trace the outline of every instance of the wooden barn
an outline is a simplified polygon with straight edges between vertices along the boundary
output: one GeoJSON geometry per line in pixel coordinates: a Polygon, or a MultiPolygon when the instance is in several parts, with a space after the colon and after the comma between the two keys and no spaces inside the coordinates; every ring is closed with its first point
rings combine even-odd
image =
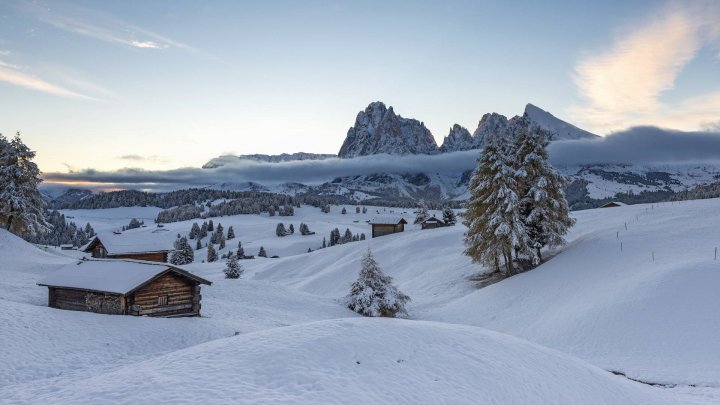
{"type": "Polygon", "coordinates": [[[425,230],[426,229],[432,229],[440,227],[444,227],[446,225],[443,221],[439,219],[434,216],[432,216],[421,223],[421,229],[425,230]]]}
{"type": "Polygon", "coordinates": [[[372,229],[372,238],[400,232],[404,232],[404,225],[408,223],[403,217],[399,216],[384,216],[373,218],[370,222],[372,229]]]}
{"type": "Polygon", "coordinates": [[[601,206],[600,208],[610,208],[617,207],[626,206],[626,204],[621,202],[613,201],[611,201],[601,206]]]}
{"type": "Polygon", "coordinates": [[[121,233],[104,234],[94,236],[81,250],[87,253],[91,253],[93,258],[123,259],[131,259],[167,263],[169,254],[174,250],[174,242],[168,235],[168,231],[164,229],[159,229],[152,231],[143,230],[134,230],[121,233]]]}
{"type": "Polygon", "coordinates": [[[178,267],[168,264],[130,260],[112,260],[90,259],[66,266],[39,282],[38,285],[48,287],[48,306],[61,309],[93,312],[104,314],[163,317],[200,316],[201,300],[200,288],[202,284],[210,285],[210,282],[178,267]]]}

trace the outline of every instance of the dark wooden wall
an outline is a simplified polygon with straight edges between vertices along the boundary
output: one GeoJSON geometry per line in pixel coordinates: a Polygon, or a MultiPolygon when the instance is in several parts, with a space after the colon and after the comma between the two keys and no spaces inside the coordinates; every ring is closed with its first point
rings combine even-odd
{"type": "Polygon", "coordinates": [[[171,273],[169,273],[160,277],[128,297],[128,303],[131,313],[137,315],[160,316],[198,316],[200,313],[200,287],[185,279],[171,273]],[[167,304],[160,304],[160,297],[167,297],[167,304]]]}
{"type": "Polygon", "coordinates": [[[50,287],[49,290],[48,304],[50,307],[69,310],[83,311],[107,314],[124,314],[124,299],[121,295],[115,294],[110,294],[66,288],[50,287]]]}
{"type": "Polygon", "coordinates": [[[107,255],[107,258],[118,259],[128,259],[141,260],[155,262],[167,262],[167,258],[168,256],[167,252],[155,252],[153,253],[133,253],[113,255],[107,255]]]}
{"type": "Polygon", "coordinates": [[[372,224],[372,238],[377,237],[395,233],[402,232],[404,231],[404,224],[399,224],[395,225],[389,224],[372,224]]]}

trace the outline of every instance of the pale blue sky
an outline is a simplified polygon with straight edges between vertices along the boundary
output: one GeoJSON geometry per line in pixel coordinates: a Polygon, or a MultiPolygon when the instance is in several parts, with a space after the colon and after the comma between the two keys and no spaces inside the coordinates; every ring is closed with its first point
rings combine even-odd
{"type": "Polygon", "coordinates": [[[270,2],[125,1],[31,2],[0,0],[0,132],[9,135],[20,129],[26,142],[37,151],[41,169],[48,172],[90,168],[109,170],[125,167],[161,169],[200,165],[211,158],[224,153],[337,152],[357,112],[376,99],[393,106],[398,114],[423,120],[440,142],[454,122],[473,130],[483,113],[519,114],[529,101],[568,121],[601,135],[634,125],[650,124],[692,131],[720,120],[720,5],[711,1],[668,3],[655,1],[457,2],[366,1],[270,2]]]}

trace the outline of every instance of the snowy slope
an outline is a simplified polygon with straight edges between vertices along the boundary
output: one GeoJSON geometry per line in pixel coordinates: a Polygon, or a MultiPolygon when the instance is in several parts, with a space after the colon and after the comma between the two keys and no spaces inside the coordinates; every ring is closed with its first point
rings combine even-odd
{"type": "Polygon", "coordinates": [[[381,403],[500,403],[507,404],[552,403],[612,404],[623,403],[650,404],[676,403],[679,397],[628,381],[563,354],[508,336],[465,326],[383,319],[347,319],[326,321],[270,330],[211,342],[93,376],[70,380],[50,379],[34,386],[16,386],[0,392],[0,397],[12,402],[47,401],[66,403],[117,401],[128,403],[336,403],[352,404],[381,403]]]}

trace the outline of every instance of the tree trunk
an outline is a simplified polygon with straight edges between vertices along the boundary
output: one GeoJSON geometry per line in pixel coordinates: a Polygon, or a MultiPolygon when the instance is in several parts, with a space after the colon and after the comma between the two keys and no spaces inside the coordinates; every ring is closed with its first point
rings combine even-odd
{"type": "Polygon", "coordinates": [[[10,214],[7,221],[6,229],[9,231],[11,231],[11,227],[14,219],[14,215],[10,214]]]}

